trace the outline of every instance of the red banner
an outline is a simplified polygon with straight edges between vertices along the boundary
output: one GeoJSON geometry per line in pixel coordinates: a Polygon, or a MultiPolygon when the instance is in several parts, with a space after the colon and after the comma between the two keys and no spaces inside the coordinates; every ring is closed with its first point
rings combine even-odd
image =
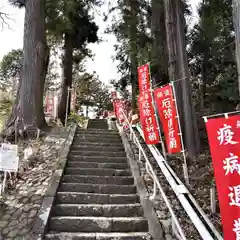
{"type": "Polygon", "coordinates": [[[53,117],[54,113],[54,94],[52,93],[47,93],[46,96],[46,113],[52,115],[53,117]]]}
{"type": "Polygon", "coordinates": [[[123,123],[124,121],[124,116],[122,112],[124,111],[124,101],[120,99],[116,99],[113,101],[114,109],[115,113],[117,118],[120,123],[123,123]]]}
{"type": "Polygon", "coordinates": [[[74,111],[75,111],[76,101],[76,92],[74,88],[71,93],[71,103],[70,107],[71,105],[71,110],[74,111]]]}
{"type": "Polygon", "coordinates": [[[147,64],[143,65],[138,67],[138,76],[139,90],[140,94],[150,89],[150,80],[149,69],[149,65],[147,64]]]}
{"type": "Polygon", "coordinates": [[[214,170],[219,201],[223,227],[224,235],[224,240],[240,239],[240,158],[240,115],[233,115],[226,118],[225,117],[219,118],[212,118],[207,120],[206,125],[214,170]]]}
{"type": "Polygon", "coordinates": [[[177,115],[176,107],[171,84],[166,86],[159,88],[154,91],[154,96],[159,114],[161,122],[163,126],[164,133],[167,145],[168,153],[172,154],[175,153],[181,152],[181,142],[179,134],[179,129],[177,115]]]}
{"type": "Polygon", "coordinates": [[[145,92],[144,94],[140,95],[138,100],[139,102],[140,115],[140,119],[142,127],[144,133],[145,143],[148,144],[157,144],[159,141],[159,132],[158,132],[156,119],[154,115],[154,111],[152,103],[151,93],[149,92],[145,92]]]}

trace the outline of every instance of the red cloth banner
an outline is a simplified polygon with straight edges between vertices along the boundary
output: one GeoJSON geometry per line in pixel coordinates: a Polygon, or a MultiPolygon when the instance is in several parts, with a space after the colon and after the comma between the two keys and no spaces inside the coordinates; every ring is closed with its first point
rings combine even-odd
{"type": "Polygon", "coordinates": [[[46,96],[46,113],[52,115],[53,117],[54,113],[54,94],[52,93],[47,93],[46,96]]]}
{"type": "Polygon", "coordinates": [[[224,236],[224,240],[234,240],[240,239],[240,115],[232,115],[227,118],[224,117],[207,119],[206,125],[212,159],[217,188],[223,227],[224,236]]]}
{"type": "Polygon", "coordinates": [[[181,144],[181,140],[179,134],[179,128],[177,114],[176,106],[171,85],[166,85],[165,87],[159,88],[154,91],[154,96],[160,118],[163,128],[167,146],[168,152],[170,154],[181,152],[182,149],[181,144]]]}
{"type": "Polygon", "coordinates": [[[159,143],[159,133],[158,131],[156,119],[154,115],[154,111],[152,103],[151,93],[150,92],[146,92],[139,96],[138,102],[139,100],[140,119],[140,120],[144,134],[145,142],[147,144],[155,144],[159,143]]]}
{"type": "Polygon", "coordinates": [[[143,65],[138,67],[138,77],[139,89],[140,95],[144,92],[149,90],[150,88],[150,80],[149,69],[149,65],[147,64],[143,65]]]}
{"type": "Polygon", "coordinates": [[[120,123],[123,123],[124,121],[124,117],[123,113],[124,109],[124,101],[120,99],[115,99],[113,102],[114,106],[114,110],[117,118],[120,123]]]}
{"type": "Polygon", "coordinates": [[[76,92],[74,88],[71,93],[71,110],[75,110],[76,100],[76,92]]]}

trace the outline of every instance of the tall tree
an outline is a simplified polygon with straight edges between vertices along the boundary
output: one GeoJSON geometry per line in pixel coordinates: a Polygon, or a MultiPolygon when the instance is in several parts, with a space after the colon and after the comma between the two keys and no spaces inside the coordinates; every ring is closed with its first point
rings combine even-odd
{"type": "Polygon", "coordinates": [[[152,9],[151,24],[152,39],[151,60],[151,71],[154,82],[154,84],[158,84],[161,83],[163,84],[168,82],[168,61],[166,35],[165,21],[164,4],[163,0],[152,0],[152,4],[151,9],[152,9]]]}
{"type": "Polygon", "coordinates": [[[233,20],[235,29],[235,33],[236,51],[236,58],[238,73],[238,80],[239,96],[240,94],[240,2],[237,0],[232,0],[233,2],[233,20]]]}
{"type": "MultiPolygon", "coordinates": [[[[45,8],[44,1],[40,0],[24,0],[25,10],[24,37],[23,52],[23,66],[21,74],[21,77],[17,94],[16,101],[12,109],[12,112],[7,123],[6,135],[11,135],[14,131],[14,126],[17,121],[18,129],[23,131],[30,126],[41,128],[46,124],[43,109],[43,92],[45,80],[45,76],[44,71],[46,63],[49,57],[47,53],[45,31],[45,8]]],[[[22,5],[23,1],[18,2],[18,4],[22,5]]]]}
{"type": "Polygon", "coordinates": [[[139,64],[145,63],[150,60],[150,46],[151,40],[149,34],[149,28],[150,24],[149,17],[149,3],[146,1],[132,0],[134,1],[126,0],[118,0],[114,6],[110,9],[107,20],[110,14],[114,13],[112,19],[110,26],[106,32],[109,33],[114,33],[117,39],[117,43],[115,46],[116,53],[115,58],[119,63],[118,66],[118,71],[121,75],[118,85],[121,87],[121,91],[125,89],[127,85],[131,85],[132,99],[132,108],[134,112],[136,109],[136,96],[138,91],[137,76],[137,68],[139,64]]]}
{"type": "Polygon", "coordinates": [[[91,74],[90,74],[86,72],[84,73],[75,75],[75,85],[77,93],[77,101],[79,105],[83,105],[86,106],[86,115],[88,115],[88,108],[90,107],[94,107],[100,109],[111,110],[112,108],[111,97],[108,89],[106,85],[103,84],[95,73],[91,74]]]}
{"type": "Polygon", "coordinates": [[[133,112],[135,112],[137,107],[136,91],[137,89],[137,69],[138,65],[137,58],[137,32],[138,17],[137,19],[138,11],[138,1],[136,0],[127,0],[127,6],[131,7],[130,8],[129,16],[130,22],[129,30],[130,54],[130,66],[131,71],[130,72],[131,76],[132,94],[132,108],[133,112]]]}
{"type": "MultiPolygon", "coordinates": [[[[210,109],[212,113],[228,111],[232,111],[238,101],[239,95],[236,79],[237,75],[234,50],[235,50],[233,29],[232,6],[231,8],[232,0],[204,0],[200,5],[198,10],[200,19],[199,20],[190,32],[188,37],[189,43],[189,57],[191,62],[190,67],[200,84],[199,96],[201,97],[201,105],[196,107],[203,109],[210,109]]],[[[192,82],[196,83],[196,80],[192,82]]]]}
{"type": "Polygon", "coordinates": [[[192,103],[192,98],[190,80],[190,76],[188,66],[188,62],[186,49],[185,32],[185,21],[184,12],[185,8],[184,3],[180,0],[165,0],[166,29],[169,55],[169,74],[170,78],[178,83],[177,85],[175,84],[177,94],[178,102],[178,107],[182,106],[182,111],[180,111],[181,125],[186,127],[183,128],[185,143],[186,148],[190,157],[196,156],[200,149],[200,144],[198,131],[195,112],[194,107],[192,103]]]}
{"type": "MultiPolygon", "coordinates": [[[[60,100],[58,108],[58,116],[63,122],[65,118],[68,90],[72,86],[73,62],[73,53],[75,49],[83,49],[84,44],[87,42],[95,42],[98,40],[97,36],[97,32],[98,28],[92,18],[89,14],[91,4],[95,3],[99,3],[93,0],[88,0],[83,2],[78,0],[69,0],[67,1],[59,1],[49,2],[51,11],[55,17],[53,20],[49,14],[49,27],[51,30],[51,34],[62,37],[63,35],[64,37],[63,71],[63,76],[61,86],[61,93],[60,100]],[[55,23],[56,22],[61,23],[60,29],[55,23]]],[[[69,94],[69,99],[71,97],[69,94]]]]}

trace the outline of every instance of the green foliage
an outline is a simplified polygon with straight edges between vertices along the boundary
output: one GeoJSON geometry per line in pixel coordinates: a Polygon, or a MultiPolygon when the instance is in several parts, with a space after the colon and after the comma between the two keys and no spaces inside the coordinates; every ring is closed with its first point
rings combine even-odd
{"type": "Polygon", "coordinates": [[[73,122],[78,124],[82,126],[83,126],[85,122],[88,118],[83,116],[81,116],[74,112],[71,112],[68,118],[68,119],[69,122],[73,122]]]}
{"type": "Polygon", "coordinates": [[[84,105],[98,108],[99,109],[111,110],[112,108],[111,97],[109,92],[107,86],[103,84],[95,74],[83,73],[85,74],[81,74],[75,75],[75,85],[77,92],[77,101],[78,105],[84,105]]]}
{"type": "Polygon", "coordinates": [[[0,116],[9,116],[9,114],[10,114],[13,103],[12,101],[8,99],[4,99],[1,103],[0,101],[0,116]]]}
{"type": "Polygon", "coordinates": [[[91,1],[69,0],[47,0],[46,3],[47,15],[46,20],[48,35],[54,36],[56,40],[57,39],[62,40],[63,34],[67,33],[73,36],[74,42],[74,48],[79,49],[83,46],[85,42],[92,43],[96,42],[98,39],[97,34],[98,28],[89,13],[90,8],[92,4],[99,4],[99,1],[91,1]]]}
{"type": "Polygon", "coordinates": [[[5,123],[10,114],[12,107],[13,103],[12,101],[8,99],[4,99],[3,101],[0,101],[0,133],[3,130],[5,123]]]}
{"type": "Polygon", "coordinates": [[[188,37],[190,49],[189,47],[190,68],[194,76],[198,76],[202,82],[205,107],[209,107],[213,110],[222,111],[232,110],[238,101],[237,86],[237,72],[235,62],[235,51],[232,16],[232,0],[207,0],[200,4],[199,10],[200,20],[191,31],[188,37]]]}
{"type": "Polygon", "coordinates": [[[122,75],[119,81],[116,86],[122,90],[124,90],[127,85],[131,84],[131,65],[130,54],[134,51],[131,46],[132,41],[137,45],[137,52],[133,54],[137,55],[137,61],[140,64],[148,62],[150,59],[150,45],[151,41],[150,34],[150,22],[149,18],[150,14],[150,5],[148,1],[136,0],[137,9],[137,13],[134,17],[132,14],[129,0],[118,0],[115,5],[112,2],[110,3],[111,7],[107,16],[106,15],[106,20],[111,20],[109,26],[106,31],[106,33],[113,33],[116,37],[118,43],[114,46],[115,50],[115,54],[114,58],[118,63],[118,72],[122,75]],[[132,21],[136,21],[137,27],[136,40],[132,39],[131,28],[132,21]]]}
{"type": "Polygon", "coordinates": [[[16,87],[20,79],[20,75],[22,67],[22,65],[23,53],[21,49],[16,49],[18,50],[13,50],[5,55],[3,57],[1,62],[0,63],[0,89],[8,90],[13,89],[16,91],[16,87]]]}

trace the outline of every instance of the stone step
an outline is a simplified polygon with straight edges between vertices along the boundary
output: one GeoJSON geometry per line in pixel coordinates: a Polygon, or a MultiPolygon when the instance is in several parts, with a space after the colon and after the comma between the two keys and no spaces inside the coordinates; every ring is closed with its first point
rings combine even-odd
{"type": "Polygon", "coordinates": [[[152,239],[150,235],[148,233],[144,232],[137,232],[121,233],[117,232],[111,233],[86,233],[74,232],[76,233],[64,232],[59,233],[57,232],[51,232],[53,233],[49,233],[45,236],[45,240],[150,240],[152,239]]]}
{"type": "Polygon", "coordinates": [[[87,142],[102,143],[110,143],[117,144],[115,143],[122,144],[122,142],[120,138],[116,138],[102,137],[95,137],[94,135],[90,135],[86,137],[82,136],[75,137],[77,136],[75,136],[73,141],[73,145],[77,143],[87,142]]]}
{"type": "Polygon", "coordinates": [[[127,163],[110,163],[112,162],[107,163],[89,162],[84,162],[73,160],[69,160],[67,164],[67,166],[75,166],[77,168],[95,168],[103,169],[105,168],[110,169],[114,169],[118,170],[123,169],[125,170],[130,168],[129,167],[127,163]]]}
{"type": "Polygon", "coordinates": [[[75,136],[90,135],[90,134],[96,136],[103,136],[118,137],[120,136],[118,132],[114,131],[93,131],[88,130],[84,131],[76,131],[75,136]]]}
{"type": "Polygon", "coordinates": [[[98,119],[100,120],[94,119],[95,120],[90,119],[88,122],[87,130],[88,129],[106,129],[107,131],[108,127],[108,124],[106,119],[98,119]]]}
{"type": "Polygon", "coordinates": [[[84,151],[98,151],[102,152],[100,151],[111,152],[115,152],[119,151],[124,152],[124,149],[122,145],[116,146],[108,146],[88,145],[84,143],[83,144],[83,145],[76,146],[72,146],[70,150],[72,154],[73,153],[78,153],[84,151]]]}
{"type": "Polygon", "coordinates": [[[148,223],[146,219],[142,217],[117,218],[113,217],[112,218],[102,217],[76,217],[63,216],[59,217],[54,217],[50,218],[49,225],[50,230],[56,231],[75,232],[91,232],[89,233],[98,232],[144,232],[148,231],[148,223]]]}
{"type": "Polygon", "coordinates": [[[98,139],[105,138],[116,139],[121,140],[121,138],[119,134],[115,134],[103,133],[96,133],[87,132],[83,133],[75,133],[75,138],[89,138],[94,137],[98,139]]]}
{"type": "Polygon", "coordinates": [[[75,175],[76,174],[80,175],[99,176],[131,176],[131,172],[128,170],[122,170],[103,168],[77,168],[77,164],[79,163],[68,163],[68,166],[65,170],[65,174],[71,174],[75,175]]]}
{"type": "Polygon", "coordinates": [[[134,184],[134,180],[133,177],[129,177],[123,176],[125,177],[113,176],[115,177],[109,176],[97,176],[71,175],[64,175],[62,179],[63,182],[68,183],[77,183],[96,184],[104,184],[123,185],[132,185],[134,184]]]}
{"type": "Polygon", "coordinates": [[[121,142],[117,143],[109,142],[89,142],[83,141],[85,142],[78,142],[80,143],[75,142],[71,147],[72,149],[77,148],[83,145],[83,144],[89,146],[95,146],[110,147],[123,147],[121,142]]]}
{"type": "Polygon", "coordinates": [[[126,157],[126,153],[123,151],[106,152],[103,150],[97,151],[93,151],[95,150],[91,151],[83,150],[83,151],[75,153],[72,151],[70,152],[69,157],[74,156],[98,156],[115,157],[126,157]]]}
{"type": "Polygon", "coordinates": [[[114,130],[102,129],[78,129],[77,128],[76,133],[84,133],[82,134],[86,133],[90,133],[94,134],[101,133],[99,134],[103,133],[114,134],[112,135],[117,134],[119,135],[118,131],[114,130]]]}
{"type": "Polygon", "coordinates": [[[115,205],[105,204],[106,205],[98,204],[84,204],[86,205],[80,204],[59,204],[55,206],[54,206],[52,211],[52,215],[55,216],[85,216],[106,217],[138,217],[143,216],[143,212],[142,208],[140,204],[124,204],[120,205],[114,204],[115,205]]]}
{"type": "Polygon", "coordinates": [[[109,185],[99,184],[93,184],[73,183],[61,183],[59,187],[59,191],[64,192],[80,192],[93,193],[112,194],[123,194],[121,193],[128,194],[135,194],[136,192],[136,187],[132,185],[113,185],[107,184],[109,185]]]}
{"type": "Polygon", "coordinates": [[[90,193],[92,194],[80,192],[57,192],[56,198],[56,202],[59,203],[67,203],[72,204],[70,203],[81,204],[130,204],[139,203],[139,197],[135,194],[96,194],[90,193]]]}
{"type": "Polygon", "coordinates": [[[68,158],[70,162],[72,160],[76,161],[89,162],[106,163],[110,162],[111,163],[127,163],[127,160],[125,156],[123,157],[119,157],[111,156],[113,157],[103,156],[81,156],[73,155],[69,155],[68,158]]]}

